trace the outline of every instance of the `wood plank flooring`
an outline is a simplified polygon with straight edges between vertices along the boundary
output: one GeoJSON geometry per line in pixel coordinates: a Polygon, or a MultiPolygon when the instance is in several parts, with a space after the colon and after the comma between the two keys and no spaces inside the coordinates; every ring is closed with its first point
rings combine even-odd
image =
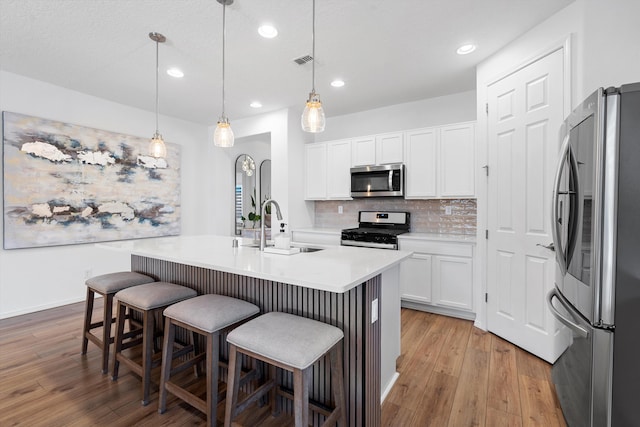
{"type": "MultiPolygon", "coordinates": [[[[474,328],[471,322],[407,309],[402,309],[402,354],[398,361],[399,378],[382,407],[383,426],[565,426],[550,376],[550,365],[493,335],[474,328]]],[[[163,416],[157,413],[157,390],[152,395],[150,404],[144,408],[140,404],[140,380],[123,366],[117,383],[100,373],[100,351],[90,342],[87,356],[80,355],[84,303],[79,303],[31,314],[0,320],[0,426],[117,426],[148,425],[196,426],[206,424],[203,414],[169,395],[167,411],[163,416]]],[[[268,407],[254,408],[242,414],[235,426],[293,426],[293,420],[288,416],[272,417],[268,407]]],[[[96,316],[100,316],[102,306],[98,299],[95,309],[96,316]]],[[[195,383],[194,387],[203,391],[202,384],[195,383]]]]}

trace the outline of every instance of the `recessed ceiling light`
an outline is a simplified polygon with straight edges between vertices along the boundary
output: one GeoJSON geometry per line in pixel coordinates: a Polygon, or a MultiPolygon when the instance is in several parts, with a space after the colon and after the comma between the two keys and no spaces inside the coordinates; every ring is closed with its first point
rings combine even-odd
{"type": "Polygon", "coordinates": [[[476,45],[472,44],[466,44],[461,46],[457,49],[456,53],[460,55],[465,55],[470,53],[476,50],[476,45]]]}
{"type": "Polygon", "coordinates": [[[262,37],[267,38],[272,38],[277,37],[278,33],[277,29],[273,26],[269,24],[264,24],[266,25],[263,25],[258,28],[258,32],[262,37]]]}
{"type": "Polygon", "coordinates": [[[331,86],[338,88],[336,87],[342,87],[346,84],[345,83],[343,80],[339,79],[335,79],[331,83],[330,82],[331,86]]]}
{"type": "Polygon", "coordinates": [[[167,74],[171,76],[176,78],[180,78],[184,77],[184,74],[180,69],[176,68],[171,68],[167,70],[167,74]]]}
{"type": "Polygon", "coordinates": [[[253,101],[252,103],[251,101],[250,107],[255,108],[261,108],[262,106],[262,104],[261,103],[257,101],[253,101]]]}

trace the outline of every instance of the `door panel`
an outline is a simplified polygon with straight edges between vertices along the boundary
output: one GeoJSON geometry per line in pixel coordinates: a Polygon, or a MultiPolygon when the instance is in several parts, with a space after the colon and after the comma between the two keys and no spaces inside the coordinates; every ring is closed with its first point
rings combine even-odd
{"type": "Polygon", "coordinates": [[[558,134],[563,118],[563,50],[559,49],[488,87],[488,156],[490,173],[488,179],[488,243],[487,288],[488,292],[487,323],[489,330],[550,362],[554,362],[566,346],[567,336],[557,334],[558,329],[546,306],[545,296],[554,286],[555,259],[553,252],[540,246],[551,243],[551,197],[559,145],[558,134]]]}

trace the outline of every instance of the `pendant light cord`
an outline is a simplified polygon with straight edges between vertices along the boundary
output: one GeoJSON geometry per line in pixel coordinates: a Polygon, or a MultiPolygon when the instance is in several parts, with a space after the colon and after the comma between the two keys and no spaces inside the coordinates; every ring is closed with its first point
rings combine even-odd
{"type": "Polygon", "coordinates": [[[223,23],[222,46],[222,118],[226,120],[225,111],[225,61],[226,27],[226,2],[223,6],[223,23]]]}
{"type": "Polygon", "coordinates": [[[156,136],[158,133],[158,127],[159,129],[158,122],[159,100],[159,86],[158,82],[159,78],[159,58],[158,60],[159,52],[159,42],[157,38],[156,41],[156,136]]]}
{"type": "Polygon", "coordinates": [[[315,93],[315,0],[313,0],[312,21],[312,62],[313,60],[312,67],[312,93],[315,93]]]}

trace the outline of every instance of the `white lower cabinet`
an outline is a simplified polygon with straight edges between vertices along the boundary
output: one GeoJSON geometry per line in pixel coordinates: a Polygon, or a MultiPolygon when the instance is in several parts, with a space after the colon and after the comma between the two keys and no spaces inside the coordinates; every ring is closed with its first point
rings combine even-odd
{"type": "Polygon", "coordinates": [[[401,264],[400,275],[400,287],[402,303],[404,307],[469,319],[475,319],[473,303],[473,261],[474,243],[453,243],[426,239],[400,238],[399,249],[413,251],[413,255],[401,264]]]}
{"type": "Polygon", "coordinates": [[[401,298],[420,303],[431,303],[432,299],[432,255],[418,253],[413,255],[401,263],[401,279],[400,284],[401,298]]]}
{"type": "Polygon", "coordinates": [[[433,302],[438,305],[452,307],[464,310],[473,311],[473,282],[472,259],[470,258],[447,256],[435,256],[433,259],[433,283],[432,290],[433,302]]]}

